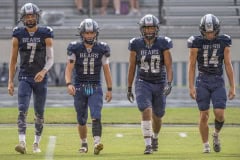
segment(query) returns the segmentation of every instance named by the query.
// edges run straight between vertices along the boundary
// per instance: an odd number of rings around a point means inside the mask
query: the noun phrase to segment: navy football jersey
[[[19,45],[20,63],[20,69],[19,76],[34,76],[40,71],[44,68],[46,61],[46,48],[45,39],[48,38],[53,38],[53,30],[49,27],[38,27],[37,31],[33,33],[29,33],[25,27],[15,27],[13,31],[12,37],[16,37],[18,40]]]
[[[153,83],[164,83],[166,80],[166,69],[164,63],[164,57],[163,53],[164,51],[173,47],[172,40],[168,37],[164,37],[158,36],[155,40],[153,45],[149,47],[145,44],[144,39],[143,37],[138,38],[134,38],[130,40],[128,48],[131,51],[135,51],[136,53],[137,76],[137,78],[139,78],[148,82]]]
[[[220,35],[216,37],[216,39],[210,41],[210,40],[205,39],[201,36],[191,36],[188,40],[188,48],[198,48],[197,59],[198,64],[198,68],[199,72],[201,72],[207,74],[222,75],[223,73],[223,69],[224,51],[225,47],[230,47],[232,43],[230,36],[226,35]]]
[[[76,84],[88,82],[89,83],[95,84],[99,84],[101,80],[101,78],[102,60],[103,56],[110,57],[110,50],[109,45],[103,42],[98,42],[94,44],[91,50],[86,49],[83,43],[84,42],[72,42],[68,45],[67,52],[68,56],[70,56],[74,53],[76,57],[75,66],[74,79]]]

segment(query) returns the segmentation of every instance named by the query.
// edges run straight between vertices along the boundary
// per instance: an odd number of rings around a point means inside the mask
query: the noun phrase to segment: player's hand
[[[193,86],[193,88],[189,88],[189,94],[192,99],[196,99],[196,90]]]
[[[132,103],[134,102],[134,96],[132,92],[132,87],[128,87],[127,98],[131,104]]]
[[[68,94],[74,96],[76,92],[76,91],[75,87],[71,84],[70,84],[66,86],[68,87],[67,88]]]
[[[163,94],[166,96],[170,94],[171,92],[172,87],[171,82],[168,82],[166,86],[164,87]]]
[[[228,96],[229,100],[230,100],[234,99],[235,95],[236,95],[235,90],[234,86],[233,88],[232,86],[229,90],[229,92]]]
[[[105,98],[106,102],[110,102],[112,99],[112,91],[107,91],[106,94]]]
[[[36,74],[34,78],[35,82],[40,82],[44,79],[45,75],[47,72],[44,68],[43,70],[42,70]]]
[[[14,83],[12,82],[8,82],[8,91],[9,95],[13,96],[14,90]]]

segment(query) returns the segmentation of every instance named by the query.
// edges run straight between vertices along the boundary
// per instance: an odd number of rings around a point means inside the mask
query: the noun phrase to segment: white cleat
[[[208,144],[204,144],[203,154],[204,153],[210,153],[211,149],[210,151],[210,145]]]
[[[40,153],[41,151],[39,147],[39,144],[38,143],[34,143],[33,146],[33,153]]]

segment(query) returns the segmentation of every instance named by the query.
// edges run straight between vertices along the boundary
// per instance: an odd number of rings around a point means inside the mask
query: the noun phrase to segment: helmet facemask
[[[158,33],[158,28],[154,26],[144,26],[146,27],[142,27],[141,30],[142,36],[148,40],[156,39],[154,38],[157,37]],[[147,31],[150,30],[152,31]]]
[[[38,20],[39,18],[37,17],[40,17],[36,14],[28,14],[26,15],[22,18],[22,20],[23,24],[29,28],[33,28],[34,27],[38,24]]]

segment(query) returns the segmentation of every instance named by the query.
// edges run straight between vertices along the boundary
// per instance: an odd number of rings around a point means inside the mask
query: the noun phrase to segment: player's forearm
[[[16,70],[15,67],[11,67],[9,70],[9,80],[7,81],[12,82],[13,82]]]
[[[72,77],[71,79],[72,75],[72,72],[71,72],[69,67],[66,67],[65,74],[65,80],[66,84],[73,82],[72,81]]]
[[[194,66],[190,64],[189,67],[188,72],[188,76],[189,88],[194,88],[195,73],[195,66]]]
[[[109,64],[105,64],[103,67],[105,79],[107,87],[108,88],[112,88],[112,79],[110,69]]]
[[[9,81],[8,79],[9,82],[13,82],[16,70],[16,62],[17,61],[11,60],[9,66]]]
[[[234,77],[233,68],[231,64],[227,64],[226,67],[226,71],[228,78],[230,87],[235,88],[235,82]]]
[[[170,66],[168,67],[167,68],[167,80],[168,82],[172,82],[173,78],[173,74],[172,67]]]
[[[130,64],[128,72],[128,87],[132,87],[133,79],[134,81],[135,71],[135,66],[132,64]]]

